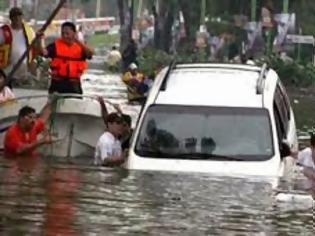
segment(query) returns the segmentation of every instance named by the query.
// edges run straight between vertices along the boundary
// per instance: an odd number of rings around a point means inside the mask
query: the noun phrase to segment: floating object
[[[295,209],[296,208],[302,209],[307,208],[305,209],[312,208],[315,206],[315,201],[313,197],[310,194],[306,193],[297,193],[291,192],[293,193],[280,193],[276,194],[275,199],[276,197],[277,206],[280,206],[284,204],[286,205],[288,204]]]

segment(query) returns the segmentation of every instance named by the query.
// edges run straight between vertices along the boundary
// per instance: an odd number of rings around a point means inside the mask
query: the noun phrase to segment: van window
[[[281,141],[286,138],[285,128],[283,123],[280,117],[280,113],[279,108],[275,102],[274,103],[273,109],[274,113],[275,121],[277,133],[278,141],[280,143],[278,143],[280,146]]]
[[[278,80],[277,89],[281,92],[279,92],[284,105],[286,108],[288,119],[289,121],[291,118],[290,107],[291,107],[289,98],[286,91],[284,86],[282,84],[280,80]]]
[[[171,105],[152,105],[147,111],[141,126],[140,130],[136,143],[135,151],[137,155],[145,157],[190,159],[229,160],[260,161],[270,159],[274,153],[274,149],[269,115],[267,109],[257,108],[243,108],[213,107],[183,106]]]
[[[286,138],[287,131],[288,131],[290,116],[290,105],[287,97],[284,91],[285,90],[282,90],[280,85],[278,84],[275,91],[274,100],[274,109],[275,115],[277,115],[279,120],[279,124],[277,125],[281,126],[282,138]]]

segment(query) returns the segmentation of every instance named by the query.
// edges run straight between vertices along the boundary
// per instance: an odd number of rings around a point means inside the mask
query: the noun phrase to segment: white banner
[[[290,14],[286,14],[282,13],[283,14],[276,14],[274,15],[274,19],[277,24],[277,34],[274,40],[274,44],[275,46],[279,46],[284,45],[287,34],[291,33],[291,34],[295,32],[295,26],[296,18],[294,13]]]
[[[287,35],[286,38],[286,42],[289,43],[295,43],[306,44],[310,44],[314,45],[315,44],[315,40],[313,36],[311,35]]]

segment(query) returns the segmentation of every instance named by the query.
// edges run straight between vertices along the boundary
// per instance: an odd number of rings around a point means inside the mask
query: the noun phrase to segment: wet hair
[[[126,114],[122,114],[123,121],[127,123],[129,127],[130,126],[131,126],[132,121],[131,116]]]
[[[241,54],[240,59],[241,63],[244,64],[246,63],[247,59],[247,58],[246,54]]]
[[[5,73],[1,68],[0,71],[0,77],[3,77],[5,80],[6,78],[7,77]]]
[[[18,119],[19,119],[28,115],[32,113],[36,113],[36,110],[33,108],[29,106],[26,106],[22,107],[19,111],[18,115]]]
[[[118,123],[123,123],[124,119],[123,121],[122,115],[121,117],[118,113],[114,112],[109,114],[108,114],[106,118],[107,123],[115,123],[113,122]]]
[[[67,21],[65,22],[61,25],[62,30],[64,27],[67,27],[72,28],[70,29],[74,32],[76,32],[76,27],[74,23]]]
[[[315,145],[315,133],[311,133],[310,136],[310,144],[313,148]]]
[[[9,13],[9,17],[11,18],[15,16],[23,15],[22,9],[18,7],[14,7],[10,9]]]

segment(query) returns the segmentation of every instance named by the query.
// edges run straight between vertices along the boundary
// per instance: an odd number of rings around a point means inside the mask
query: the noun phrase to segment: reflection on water
[[[276,205],[274,200],[271,196],[271,186],[252,180],[247,180],[235,178],[224,178],[206,175],[144,172],[129,172],[119,169],[112,169],[91,166],[90,157],[83,157],[79,162],[62,159],[53,159],[48,157],[33,159],[27,162],[21,159],[13,160],[1,159],[0,194],[0,235],[168,235],[172,234],[199,235],[272,235],[278,233],[288,235],[295,235],[299,232],[303,232],[307,235],[312,235],[313,214],[311,209],[293,210],[289,211]]]
[[[274,200],[270,186],[256,180],[220,177],[196,174],[186,174],[147,172],[129,172],[119,169],[113,169],[93,166],[93,157],[82,157],[78,159],[40,157],[38,158],[22,158],[11,160],[0,158],[0,235],[184,235],[314,235],[313,222],[313,213],[311,207],[301,207],[289,203],[280,205]],[[127,104],[125,89],[118,75],[105,75],[103,71],[91,70],[83,77],[83,87],[88,94],[100,94],[110,101],[121,104],[123,110],[132,116],[134,123],[140,110],[140,106],[131,106]],[[309,124],[300,117],[303,111],[298,109],[302,102],[301,99],[299,104],[295,104],[296,116],[298,124],[312,125],[312,120]],[[307,108],[315,106],[308,104]],[[303,126],[300,131],[306,131]]]

